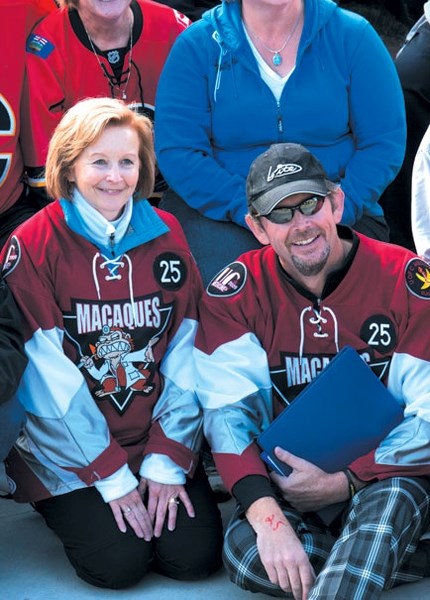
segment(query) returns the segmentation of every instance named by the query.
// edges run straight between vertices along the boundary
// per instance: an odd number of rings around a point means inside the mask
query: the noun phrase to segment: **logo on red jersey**
[[[6,256],[4,261],[2,270],[3,276],[6,276],[12,272],[18,264],[21,257],[21,250],[19,241],[16,236],[12,236],[10,240],[9,245]]]
[[[120,55],[118,51],[116,50],[112,50],[107,53],[107,57],[110,64],[115,64],[119,63],[120,59]]]
[[[244,287],[247,277],[247,271],[245,265],[238,261],[232,263],[219,272],[211,281],[206,290],[209,296],[221,296],[226,297],[236,295]]]
[[[50,55],[54,48],[54,45],[45,38],[39,35],[35,34],[31,34],[28,39],[26,47],[26,51],[33,54],[45,59]]]
[[[414,295],[423,299],[430,299],[430,266],[422,260],[418,258],[412,258],[407,264],[405,270],[405,279],[408,290]]]
[[[5,97],[0,92],[0,138],[3,136],[11,136],[11,138],[16,135],[16,118],[12,107]],[[0,154],[0,188],[4,183],[9,173],[12,162],[12,152],[4,152]],[[8,143],[6,139],[6,148],[7,150]]]
[[[13,108],[6,98],[0,92],[0,136],[11,136],[16,135],[16,120]]]
[[[0,154],[0,188],[6,180],[7,177],[10,170],[10,168],[12,161],[12,154],[10,153],[3,153],[5,154]]]
[[[174,9],[173,11],[175,15],[176,21],[185,28],[187,28],[191,23],[190,19],[182,13]]]

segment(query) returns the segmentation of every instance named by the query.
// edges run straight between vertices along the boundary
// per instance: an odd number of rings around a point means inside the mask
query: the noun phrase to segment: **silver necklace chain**
[[[297,18],[284,43],[278,50],[273,49],[267,46],[259,36],[253,31],[252,31],[248,25],[244,25],[253,38],[259,41],[264,48],[273,55],[272,58],[272,63],[277,67],[281,65],[283,61],[281,54],[285,49],[296,31],[300,21],[301,15],[301,11],[300,10]]]
[[[121,80],[114,86],[118,88],[121,95],[122,100],[127,100],[126,92],[129,82],[131,74],[132,61],[133,39],[133,18],[131,21],[130,34],[129,51],[128,68],[128,72],[124,87],[121,91]],[[101,62],[92,40],[87,30],[84,25],[85,31],[92,49],[93,53],[96,58],[100,68],[104,76],[107,76],[106,69]]]

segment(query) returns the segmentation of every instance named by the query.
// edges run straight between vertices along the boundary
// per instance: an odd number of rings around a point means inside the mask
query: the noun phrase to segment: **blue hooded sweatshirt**
[[[304,0],[305,18],[295,68],[285,85],[279,103],[261,76],[243,28],[240,1],[225,2],[211,10],[178,37],[169,55],[159,82],[156,104],[155,137],[158,164],[169,185],[191,206],[209,218],[221,221],[230,220],[243,226],[247,210],[245,182],[251,162],[272,143],[287,142],[301,143],[320,159],[330,179],[341,184],[346,196],[342,223],[352,225],[364,215],[383,215],[377,199],[399,170],[404,156],[406,133],[403,95],[393,61],[380,37],[366,20],[358,15],[340,8],[330,0]]]

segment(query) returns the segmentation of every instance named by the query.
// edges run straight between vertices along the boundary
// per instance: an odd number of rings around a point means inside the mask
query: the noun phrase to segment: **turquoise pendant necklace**
[[[259,41],[264,48],[273,55],[272,58],[272,62],[274,66],[278,67],[282,64],[283,60],[281,54],[285,49],[296,31],[299,24],[302,13],[300,10],[293,27],[289,33],[284,43],[278,50],[272,49],[265,44],[258,35],[249,28],[249,26],[245,25],[246,28],[253,38]]]

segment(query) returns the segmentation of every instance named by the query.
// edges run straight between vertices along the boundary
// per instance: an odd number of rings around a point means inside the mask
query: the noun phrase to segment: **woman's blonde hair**
[[[136,131],[139,139],[139,178],[135,192],[135,197],[147,197],[153,192],[155,175],[155,159],[153,141],[153,129],[151,121],[146,117],[135,112],[129,108],[120,100],[109,98],[91,98],[80,101],[67,111],[56,128],[50,140],[46,164],[46,185],[48,194],[55,198],[64,198],[70,200],[73,188],[69,178],[73,165],[83,150],[97,141],[100,136],[107,127],[127,126]]]
[[[78,8],[79,0],[57,0],[58,3],[60,7],[64,7],[66,6],[76,8]]]

